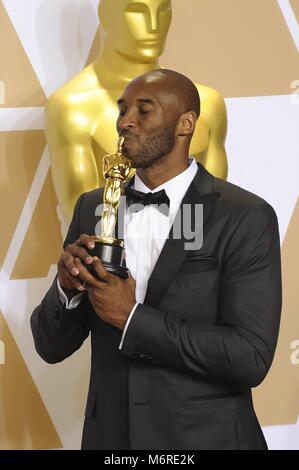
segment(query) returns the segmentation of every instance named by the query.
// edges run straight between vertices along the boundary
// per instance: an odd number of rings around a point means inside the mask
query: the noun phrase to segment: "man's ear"
[[[180,116],[177,126],[177,135],[180,136],[188,135],[193,134],[193,133],[195,129],[197,118],[196,113],[193,111],[189,111],[185,113]]]

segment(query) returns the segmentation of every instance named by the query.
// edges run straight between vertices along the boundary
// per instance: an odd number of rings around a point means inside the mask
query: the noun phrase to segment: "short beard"
[[[136,136],[134,138],[138,144],[138,147],[136,151],[131,151],[126,149],[125,145],[122,153],[129,158],[134,168],[139,168],[144,169],[150,167],[154,163],[172,151],[175,143],[175,128],[166,128],[163,132],[152,137],[142,138]]]

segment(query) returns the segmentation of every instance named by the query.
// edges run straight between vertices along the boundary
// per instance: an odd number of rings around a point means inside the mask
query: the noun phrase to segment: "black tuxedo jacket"
[[[277,220],[274,210],[261,198],[225,181],[214,177],[198,163],[198,171],[181,204],[203,204],[203,246],[197,250],[187,250],[184,237],[179,240],[170,234],[150,277],[144,304],[139,304],[128,327],[122,350],[118,350],[122,332],[101,320],[94,311],[85,294],[79,306],[72,310],[65,310],[59,299],[55,280],[42,302],[34,311],[31,318],[31,325],[37,351],[46,362],[55,363],[63,360],[77,350],[90,332],[92,349],[90,386],[87,400],[82,445],[83,449],[262,449],[267,447],[252,404],[251,389],[263,380],[271,365],[278,336],[281,305],[280,247]],[[97,218],[95,211],[104,191],[100,189],[82,195],[78,200],[65,244],[74,242],[81,233],[94,234]]]

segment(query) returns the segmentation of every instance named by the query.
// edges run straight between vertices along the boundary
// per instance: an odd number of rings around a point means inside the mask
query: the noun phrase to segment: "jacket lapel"
[[[183,217],[179,220],[180,214],[179,210],[172,226],[168,238],[166,241],[148,282],[148,286],[144,303],[153,306],[158,306],[171,283],[177,274],[179,269],[185,258],[187,252],[185,248],[185,243],[190,243],[191,239],[186,239],[182,225],[183,223]],[[204,227],[213,207],[214,203],[218,198],[220,193],[212,191],[213,187],[213,176],[205,170],[203,166],[198,163],[198,170],[183,199],[180,210],[185,203],[191,205],[191,219],[192,227],[194,227],[194,208],[195,204],[203,204],[203,222],[202,227]],[[180,238],[173,238],[173,226],[177,227],[180,222],[181,225]]]

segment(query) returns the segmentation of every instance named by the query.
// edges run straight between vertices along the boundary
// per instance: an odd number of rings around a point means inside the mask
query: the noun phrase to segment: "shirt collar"
[[[173,178],[164,183],[158,187],[152,190],[145,185],[138,176],[137,174],[135,175],[133,189],[146,193],[149,192],[156,192],[164,189],[166,193],[170,200],[170,213],[176,212],[179,207],[180,207],[182,200],[198,170],[198,167],[196,161],[193,157],[189,157],[189,164],[188,168]]]

